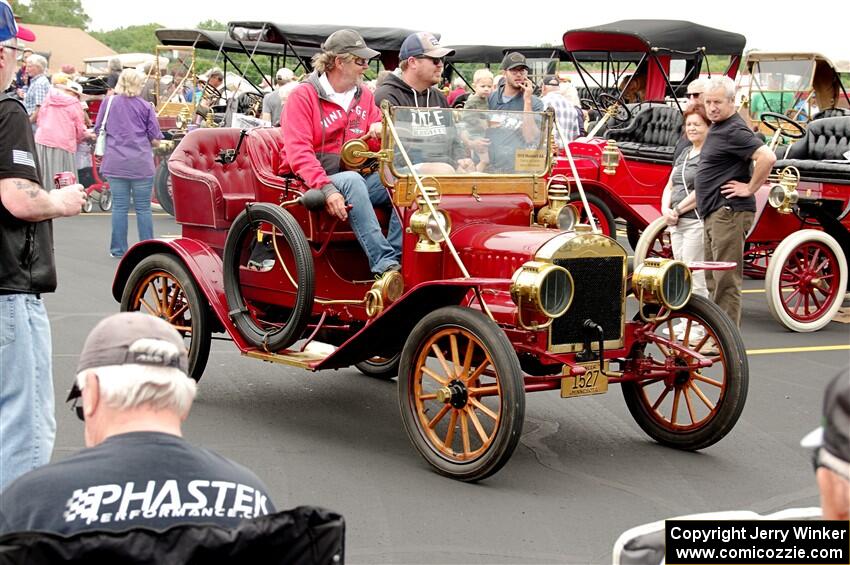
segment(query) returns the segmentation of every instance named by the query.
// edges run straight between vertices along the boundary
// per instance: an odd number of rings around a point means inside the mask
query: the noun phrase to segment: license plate
[[[600,394],[608,392],[608,378],[602,371],[608,372],[608,362],[606,359],[600,369],[600,362],[580,363],[578,365],[586,368],[586,374],[579,376],[567,376],[562,378],[561,391],[562,398]]]

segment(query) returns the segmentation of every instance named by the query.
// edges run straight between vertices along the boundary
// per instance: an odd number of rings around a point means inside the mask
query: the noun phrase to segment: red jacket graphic
[[[318,80],[318,74],[314,72],[290,94],[284,107],[281,123],[283,142],[280,154],[280,174],[296,174],[311,188],[321,188],[331,182],[328,176],[341,171],[340,152],[345,141],[361,137],[367,133],[371,124],[380,120],[381,115],[370,90],[359,85],[350,106],[346,110],[330,100]],[[375,149],[374,140],[370,140],[370,147]]]

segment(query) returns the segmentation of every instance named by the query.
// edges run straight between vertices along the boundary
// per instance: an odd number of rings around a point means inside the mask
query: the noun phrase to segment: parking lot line
[[[850,344],[843,344],[841,345],[815,346],[799,347],[776,348],[747,350],[747,355],[759,355],[783,353],[811,352],[820,351],[827,351],[850,350]]]

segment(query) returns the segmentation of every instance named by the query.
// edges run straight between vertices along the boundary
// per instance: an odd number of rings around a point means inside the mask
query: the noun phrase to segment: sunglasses
[[[425,55],[421,55],[414,58],[421,59],[425,59],[429,60],[435,65],[440,65],[444,64],[444,59],[442,58],[433,57]]]
[[[364,67],[364,68],[369,66],[369,61],[363,58],[357,57],[355,57],[352,62],[356,65],[360,67]]]
[[[73,401],[71,405],[71,411],[76,414],[76,415],[79,420],[84,422],[85,420],[84,410],[81,397],[76,397]]]
[[[688,93],[686,94],[687,98],[696,98],[700,97],[702,93]]]

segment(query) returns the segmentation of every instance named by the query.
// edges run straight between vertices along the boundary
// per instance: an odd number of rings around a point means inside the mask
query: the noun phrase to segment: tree
[[[199,22],[196,28],[205,30],[226,31],[227,29],[227,24],[213,19],[210,19]]]
[[[143,25],[131,26],[103,32],[92,32],[91,35],[114,50],[119,53],[141,52],[142,53],[154,53],[155,47],[159,44],[154,31],[164,26],[156,23]]]
[[[24,23],[48,25],[86,29],[91,19],[82,7],[80,0],[31,0],[26,4],[19,0],[13,0],[12,6],[15,14],[19,16]]]

